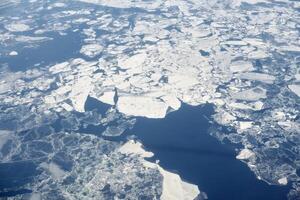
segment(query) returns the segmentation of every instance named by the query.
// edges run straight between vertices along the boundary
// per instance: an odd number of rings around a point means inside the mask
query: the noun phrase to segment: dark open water
[[[264,182],[257,179],[254,174],[249,169],[246,164],[236,159],[236,155],[233,149],[227,145],[221,143],[213,137],[208,134],[208,130],[211,125],[206,117],[210,117],[213,113],[213,105],[208,105],[195,107],[183,104],[180,110],[168,114],[165,119],[153,119],[139,118],[135,127],[131,132],[136,134],[139,140],[141,140],[146,149],[153,152],[156,159],[160,160],[160,165],[165,169],[177,172],[183,179],[199,186],[199,189],[207,193],[209,200],[284,200],[289,190],[289,186],[271,186]]]

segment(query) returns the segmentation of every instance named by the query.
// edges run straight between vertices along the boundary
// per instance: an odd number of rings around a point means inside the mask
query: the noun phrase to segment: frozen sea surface
[[[14,199],[167,199],[176,196],[192,199],[196,197],[214,199],[300,199],[300,173],[300,99],[299,95],[300,77],[299,2],[290,0],[273,1],[269,0],[231,0],[219,1],[197,0],[154,0],[150,1],[112,0],[23,0],[6,0],[0,2],[0,197]]]

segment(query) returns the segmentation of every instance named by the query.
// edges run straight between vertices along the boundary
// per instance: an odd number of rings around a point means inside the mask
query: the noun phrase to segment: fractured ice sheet
[[[56,42],[56,35],[75,36],[77,47],[68,49],[74,56],[46,63],[42,60],[31,68],[20,71],[10,71],[10,60],[0,66],[0,119],[1,129],[10,131],[11,135],[4,134],[4,147],[6,151],[0,155],[4,162],[13,162],[17,159],[35,159],[42,174],[34,181],[28,184],[28,188],[33,188],[33,197],[47,198],[51,194],[57,199],[70,195],[75,198],[105,198],[107,194],[116,194],[116,198],[120,198],[127,194],[129,199],[135,199],[144,194],[151,199],[160,198],[162,190],[161,173],[157,170],[146,171],[141,179],[130,170],[130,180],[123,180],[118,172],[125,166],[139,172],[144,172],[144,167],[140,160],[130,156],[125,158],[114,150],[121,145],[110,141],[102,140],[102,136],[112,137],[121,136],[126,128],[133,126],[132,116],[141,116],[151,118],[163,118],[170,112],[179,109],[182,103],[197,105],[208,103],[214,104],[216,113],[213,117],[215,122],[228,128],[230,132],[209,132],[219,139],[238,144],[237,157],[241,158],[257,176],[268,183],[282,185],[290,182],[295,190],[290,192],[292,196],[299,187],[299,177],[296,171],[299,167],[299,86],[299,3],[294,1],[243,0],[209,1],[204,0],[196,1],[131,1],[93,0],[49,2],[45,8],[43,1],[36,0],[10,7],[19,11],[0,16],[0,22],[5,25],[0,28],[0,45],[6,47],[0,49],[0,55],[5,60],[11,51],[18,51],[20,55],[8,57],[13,60],[25,53],[31,53],[32,47],[38,48],[43,43],[47,50],[49,40]],[[95,110],[85,110],[88,97],[112,106],[103,110],[94,105]],[[137,188],[150,182],[153,190],[149,191],[143,187],[142,192]],[[125,192],[127,181],[135,185],[129,192]],[[62,128],[61,132],[54,129],[52,124],[59,124]],[[104,178],[102,183],[96,178],[91,181],[93,176]],[[97,127],[92,134],[89,129],[92,125]],[[116,171],[110,172],[110,165],[116,166]],[[56,194],[48,186],[52,183]],[[79,132],[80,127],[86,128],[83,133]],[[115,183],[119,178],[122,183]]]

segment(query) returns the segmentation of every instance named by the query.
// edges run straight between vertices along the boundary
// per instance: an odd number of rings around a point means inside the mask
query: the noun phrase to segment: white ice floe
[[[17,56],[18,54],[18,52],[16,51],[12,51],[8,54],[11,56]]]
[[[266,92],[266,90],[262,88],[258,87],[254,88],[231,94],[232,98],[240,100],[252,101],[256,101],[260,99],[263,99],[267,97]]]
[[[48,170],[51,175],[53,179],[58,180],[62,179],[66,174],[67,173],[58,166],[58,165],[53,162],[49,163],[50,164],[43,162],[45,163],[41,163],[41,167],[47,170]]]
[[[138,1],[124,0],[78,0],[80,1],[88,3],[97,4],[104,6],[120,8],[136,8],[153,9],[157,8],[162,4],[162,0],[158,0],[154,2],[147,2],[139,0]]]
[[[61,2],[58,2],[53,4],[50,6],[57,8],[62,8],[68,6],[66,4]]]
[[[287,185],[288,183],[288,179],[285,177],[278,179],[278,183],[281,185]]]
[[[117,108],[120,112],[130,116],[139,116],[151,118],[164,118],[166,114],[168,107],[168,105],[162,101],[158,99],[150,97],[144,96],[119,96],[117,104]]]
[[[258,51],[254,51],[248,54],[248,58],[251,59],[265,59],[265,58],[269,57],[268,53],[264,52],[266,51],[260,50],[256,50]]]
[[[270,84],[271,84],[275,81],[275,77],[271,75],[267,74],[251,72],[246,72],[248,73],[243,73],[238,75],[239,78],[242,79],[258,81],[264,82]]]
[[[200,192],[197,186],[187,182],[183,181],[179,175],[168,171],[164,169],[157,164],[144,160],[143,162],[146,167],[155,168],[157,168],[163,177],[163,189],[162,194],[160,198],[162,200],[192,200],[196,198],[200,193]],[[141,157],[142,159],[145,158],[152,157],[153,153],[144,150],[141,143],[131,140],[129,141],[119,148],[119,152],[123,154],[130,155],[137,155]]]
[[[57,64],[50,67],[49,70],[51,73],[55,74],[63,72],[70,71],[71,69],[69,63],[70,62],[63,62],[58,64]]]
[[[5,25],[5,28],[10,31],[13,32],[20,32],[29,31],[31,29],[29,25],[22,23],[17,22],[13,22],[13,23]]]
[[[239,6],[243,3],[253,4],[262,3],[266,3],[270,1],[266,0],[233,0],[233,4],[237,6]]]
[[[166,96],[161,97],[161,99],[169,106],[174,110],[178,110],[181,106],[181,103],[177,97],[170,95]]]
[[[115,95],[115,91],[106,91],[108,92],[104,92],[100,97],[92,96],[93,97],[94,97],[100,101],[107,104],[113,105],[115,104],[114,99]]]
[[[299,97],[300,97],[300,85],[289,85],[288,88]]]
[[[200,193],[200,192],[197,186],[186,182],[181,179],[179,175],[165,170],[163,168],[159,167],[160,172],[163,176],[163,189],[161,197],[161,200],[192,200],[196,198]]]
[[[243,130],[251,128],[253,126],[253,122],[249,121],[241,121],[239,122],[240,130]]]
[[[123,58],[118,60],[118,65],[123,69],[133,69],[137,68],[142,67],[142,66],[145,61],[147,57],[147,54],[143,53],[139,53],[139,54],[134,55],[128,58]]]
[[[144,150],[141,143],[133,140],[130,140],[127,142],[119,148],[119,152],[123,154],[133,154],[138,155],[144,158],[148,158],[153,156],[154,154],[151,152]]]
[[[217,123],[224,125],[227,125],[235,121],[236,119],[237,118],[228,112],[224,111],[223,112],[219,112],[215,114],[214,119],[215,119]]]
[[[250,71],[254,69],[252,63],[250,62],[242,61],[239,61],[231,63],[230,68],[231,71],[234,72],[239,72]]]
[[[12,132],[10,131],[4,130],[0,130],[0,152],[2,148],[11,137],[12,139]]]
[[[103,50],[104,49],[102,45],[98,44],[89,44],[82,46],[82,48],[80,49],[80,53],[88,57],[93,58],[99,55],[100,55]]]
[[[238,159],[242,160],[246,160],[254,156],[255,156],[254,152],[248,149],[244,149],[240,151],[240,153],[235,157]]]
[[[87,98],[90,92],[91,89],[92,91],[91,78],[87,76],[85,76],[79,78],[72,87],[72,90],[69,96],[72,102],[72,104],[75,110],[79,112],[83,112],[85,111],[84,106]]]
[[[37,193],[32,193],[30,196],[29,200],[42,200],[42,198],[41,194]]]

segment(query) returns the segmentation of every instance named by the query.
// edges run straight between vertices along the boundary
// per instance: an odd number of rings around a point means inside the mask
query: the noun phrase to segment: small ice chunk
[[[224,44],[234,46],[246,46],[247,44],[247,42],[240,40],[230,40],[223,43]]]
[[[63,62],[58,64],[57,64],[50,67],[49,70],[51,73],[56,74],[62,72],[70,71],[71,69],[69,63],[70,62]]]
[[[169,105],[172,109],[177,110],[181,107],[181,103],[178,98],[177,98],[174,96],[163,96],[162,99],[165,103]]]
[[[124,144],[124,145],[119,148],[119,152],[123,154],[129,155],[131,154],[135,154],[140,156],[144,158],[149,158],[153,156],[154,154],[151,152],[146,151],[142,148],[142,144],[133,140],[129,140],[129,141]]]
[[[275,81],[275,77],[271,75],[267,74],[251,72],[247,72],[249,73],[243,73],[238,76],[241,79],[251,80],[264,82],[270,84],[271,84]]]
[[[41,167],[47,170],[55,180],[58,180],[62,178],[66,175],[66,172],[59,167],[58,165],[53,162],[49,163],[50,164],[46,163],[41,163]]]
[[[42,198],[41,194],[37,193],[32,193],[30,196],[29,200],[42,200]]]
[[[17,56],[18,54],[18,52],[16,51],[11,51],[9,54],[9,56]]]
[[[120,112],[125,114],[128,115],[145,117],[150,118],[163,118],[165,117],[168,106],[167,104],[162,101],[155,98],[143,96],[120,96],[117,103],[117,107]]]
[[[101,134],[104,136],[108,136],[112,137],[115,136],[119,136],[123,134],[126,129],[127,128],[123,126],[117,127],[119,126],[108,126],[104,132]]]
[[[102,96],[96,98],[98,99],[98,100],[102,102],[108,104],[113,105],[116,103],[114,102],[115,92],[113,91],[107,91],[109,92],[104,92]]]
[[[12,132],[10,131],[4,130],[0,130],[0,151],[6,143],[11,137],[12,136]]]
[[[59,2],[55,3],[51,6],[54,7],[59,8],[66,7],[66,4],[64,3]]]
[[[28,25],[18,22],[13,22],[13,23],[6,25],[5,24],[5,28],[9,31],[14,32],[22,32],[30,30],[30,27]]]
[[[300,73],[299,73],[295,75],[295,77],[296,81],[300,81]]]
[[[244,160],[248,159],[255,155],[254,152],[250,151],[252,150],[246,149],[241,150],[240,152],[236,157],[237,159]]]
[[[241,130],[243,130],[251,128],[253,126],[253,122],[249,121],[240,121],[239,124]]]
[[[118,60],[118,63],[119,67],[123,68],[124,69],[137,68],[142,66],[142,65],[145,61],[147,57],[147,54],[145,53],[140,53],[135,55],[134,55],[129,58],[125,59],[122,59]]]
[[[300,85],[289,85],[288,88],[299,97],[300,97]]]
[[[61,107],[65,109],[65,110],[69,112],[73,110],[73,107],[67,103],[63,102],[61,105]]]
[[[229,113],[225,111],[224,112],[220,112],[214,115],[214,118],[216,122],[222,125],[227,125],[231,123],[236,120],[236,117]]]
[[[256,101],[260,99],[263,99],[267,97],[266,90],[262,88],[258,87],[254,88],[246,90],[231,94],[232,98],[240,100],[252,101]]]
[[[2,81],[0,83],[0,94],[3,94],[8,92],[12,90],[11,89],[12,85],[9,83]]]
[[[250,62],[242,61],[239,61],[231,63],[230,70],[233,72],[239,72],[250,71],[254,69],[252,63]]]
[[[287,185],[288,183],[288,179],[285,177],[281,178],[278,180],[279,185],[280,184],[283,185]]]
[[[91,82],[91,78],[87,76],[83,76],[85,77],[80,77],[78,81],[72,86],[72,90],[70,94],[70,98],[72,102],[74,109],[79,112],[83,112],[85,111],[84,107],[85,103],[90,91],[92,88]]]
[[[100,55],[104,48],[102,48],[104,47],[98,44],[89,44],[82,46],[82,48],[80,49],[80,53],[88,57],[93,58],[99,55]]]
[[[263,59],[268,57],[269,55],[265,52],[261,50],[257,50],[257,51],[250,52],[248,55],[248,58],[251,59]]]

